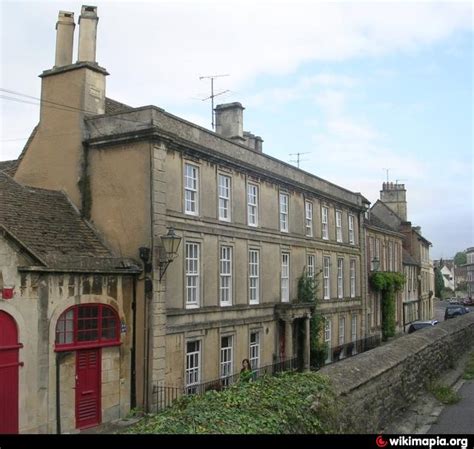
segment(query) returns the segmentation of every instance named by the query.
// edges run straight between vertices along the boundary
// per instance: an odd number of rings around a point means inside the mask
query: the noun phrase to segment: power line
[[[310,154],[310,152],[300,152],[298,153],[293,153],[288,155],[292,156],[296,156],[296,160],[294,159],[290,160],[290,162],[295,162],[297,163],[297,167],[300,168],[300,162],[306,161],[308,159],[300,159],[300,156],[304,154]]]
[[[230,74],[220,74],[222,75],[200,76],[199,78],[200,80],[205,79],[210,79],[211,83],[211,95],[208,97],[201,100],[203,101],[207,101],[205,100],[211,99],[211,122],[212,130],[215,130],[215,122],[214,117],[215,119],[214,104],[214,99],[215,97],[226,93],[230,91],[228,90],[222,91],[216,94],[214,94],[214,79],[216,78],[230,76]]]

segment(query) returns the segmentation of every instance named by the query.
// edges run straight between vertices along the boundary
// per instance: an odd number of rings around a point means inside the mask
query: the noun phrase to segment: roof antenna
[[[306,154],[310,154],[310,152],[301,152],[297,153],[288,154],[291,156],[296,156],[296,161],[295,159],[291,159],[290,162],[296,162],[298,168],[300,168],[300,162],[306,161],[308,159],[300,159],[300,155]]]
[[[387,185],[389,182],[389,172],[390,168],[384,168],[382,169],[386,171]]]
[[[215,130],[215,124],[214,117],[215,119],[214,104],[214,99],[215,97],[223,94],[229,92],[229,90],[222,91],[216,94],[214,94],[214,79],[217,78],[221,77],[230,76],[230,74],[222,74],[220,75],[200,76],[199,78],[200,80],[205,79],[210,79],[211,83],[211,94],[210,96],[203,99],[201,100],[203,101],[207,101],[205,100],[211,99],[211,120],[212,130]]]

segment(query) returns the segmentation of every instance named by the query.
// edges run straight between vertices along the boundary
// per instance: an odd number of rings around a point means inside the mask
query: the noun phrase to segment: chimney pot
[[[56,24],[56,43],[55,62],[54,67],[60,67],[72,64],[74,33],[75,26],[74,19],[74,13],[66,11],[59,11],[58,16],[58,20]]]
[[[97,27],[98,19],[96,6],[91,6],[83,5],[81,9],[81,15],[79,19],[79,26],[80,24],[79,35],[78,60],[80,62],[96,62],[96,49]]]

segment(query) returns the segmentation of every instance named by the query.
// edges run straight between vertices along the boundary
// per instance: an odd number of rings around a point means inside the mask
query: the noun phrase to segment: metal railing
[[[345,358],[350,357],[363,352],[367,351],[376,347],[381,344],[381,335],[375,335],[369,337],[340,345],[330,348],[330,352],[331,358],[327,360],[327,364],[336,362]]]
[[[172,405],[179,398],[186,395],[201,395],[209,391],[221,391],[237,383],[241,382],[254,381],[264,376],[272,376],[278,373],[296,371],[298,368],[298,358],[294,358],[284,360],[252,370],[251,374],[242,377],[240,372],[232,375],[211,381],[197,384],[189,385],[181,387],[156,384],[153,385],[152,396],[153,400],[152,405],[153,411],[158,412]]]

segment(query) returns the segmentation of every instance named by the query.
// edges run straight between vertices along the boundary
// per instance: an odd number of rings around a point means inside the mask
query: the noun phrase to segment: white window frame
[[[336,240],[337,242],[341,242],[343,241],[342,232],[342,211],[338,210],[335,211],[336,225]]]
[[[219,253],[219,298],[221,306],[231,306],[233,301],[232,295],[233,291],[232,286],[233,279],[232,278],[232,264],[233,248],[230,246],[221,246]]]
[[[223,174],[218,174],[218,212],[219,220],[229,222],[231,221],[231,200],[232,184],[231,177]]]
[[[257,370],[260,366],[260,331],[251,331],[250,333],[249,340],[250,344],[249,345],[249,359],[251,366],[252,370]],[[251,336],[255,336],[254,340]]]
[[[290,254],[287,252],[282,252],[281,255],[281,302],[285,302],[288,303],[290,299]]]
[[[198,308],[200,304],[200,243],[191,241],[185,243],[185,294],[186,308]],[[189,301],[190,296],[194,296],[194,301]],[[195,295],[191,294],[194,289]],[[193,248],[191,253],[191,247]]]
[[[354,223],[355,222],[354,217],[355,219],[354,215],[349,214],[348,219],[349,239],[349,244],[354,245],[355,243]]]
[[[307,274],[310,278],[314,279],[315,275],[315,255],[311,254],[307,255]]]
[[[324,341],[327,345],[327,350],[328,348],[326,363],[330,363],[332,356],[332,319],[326,317],[325,320],[324,337]]]
[[[233,374],[233,343],[234,339],[232,335],[228,335],[226,336],[221,336],[220,353],[220,377],[222,380],[223,385],[228,386],[231,382],[231,377]],[[227,346],[223,346],[225,340]]]
[[[280,228],[280,232],[289,232],[289,194],[281,192],[279,194],[279,206]]]
[[[249,249],[248,256],[249,254],[249,304],[259,304],[259,299],[260,291],[259,287],[260,279],[260,251],[257,249]]]
[[[183,179],[184,187],[184,210],[185,214],[197,216],[199,213],[199,167],[195,165],[188,163],[184,163],[184,175]],[[188,169],[192,172],[188,174]]]
[[[355,314],[353,314],[351,318],[351,341],[353,342],[357,341],[357,315]]]
[[[329,211],[328,207],[324,206],[322,206],[321,218],[322,228],[322,239],[326,240],[330,239],[329,238],[328,219]]]
[[[247,183],[247,218],[249,226],[257,227],[258,225],[259,214],[258,208],[258,204],[259,186],[255,184]]]
[[[305,235],[308,237],[313,237],[313,203],[307,200],[305,202]]]
[[[185,376],[186,394],[193,394],[197,392],[197,388],[201,381],[201,340],[186,341],[185,368]],[[197,343],[197,350],[195,349],[194,351],[188,352],[188,345],[192,343]]]
[[[339,333],[338,338],[339,336],[338,342],[339,340],[339,345],[344,345],[345,343],[345,316],[341,316],[340,318],[339,316]]]
[[[337,296],[339,299],[343,299],[344,295],[344,259],[342,258],[338,258],[337,261]]]
[[[353,298],[356,296],[356,260],[354,259],[350,259],[350,297]]]
[[[327,300],[330,299],[330,257],[328,256],[324,256],[323,259],[323,298]]]

